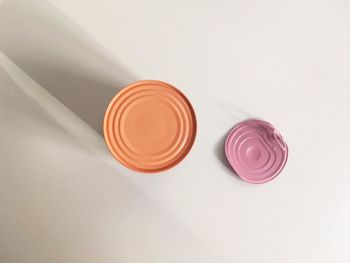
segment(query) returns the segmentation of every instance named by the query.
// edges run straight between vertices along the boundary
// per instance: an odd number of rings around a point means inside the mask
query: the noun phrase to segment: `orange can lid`
[[[194,111],[188,99],[177,89],[169,84],[160,81],[150,80],[145,80],[133,83],[124,88],[113,98],[108,107],[105,114],[103,126],[105,141],[110,151],[117,160],[127,167],[134,170],[147,173],[153,173],[166,170],[178,164],[189,152],[194,142],[196,134],[196,120]]]

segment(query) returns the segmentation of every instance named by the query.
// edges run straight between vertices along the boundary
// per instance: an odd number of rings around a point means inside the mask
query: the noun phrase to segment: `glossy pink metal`
[[[261,120],[251,119],[242,122],[236,125],[231,131],[227,137],[225,145],[225,151],[227,159],[234,170],[242,179],[250,183],[264,183],[276,177],[283,169],[287,160],[288,154],[288,149],[287,145],[278,131],[269,123]]]

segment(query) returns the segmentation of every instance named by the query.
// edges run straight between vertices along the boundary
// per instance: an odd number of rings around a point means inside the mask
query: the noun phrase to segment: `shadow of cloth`
[[[55,7],[47,1],[25,0],[5,0],[0,6],[0,48],[4,53],[10,59],[33,79],[102,136],[103,132],[102,128],[104,114],[109,102],[121,88],[138,79],[129,69],[114,57]]]

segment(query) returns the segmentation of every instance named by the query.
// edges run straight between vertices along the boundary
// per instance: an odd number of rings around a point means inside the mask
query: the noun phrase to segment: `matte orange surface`
[[[196,121],[193,109],[187,98],[178,90],[172,86],[163,82],[152,80],[147,80],[134,83],[122,89],[111,101],[106,111],[103,125],[105,141],[109,149],[115,158],[124,165],[131,169],[142,172],[151,173],[162,171],[171,168],[180,162],[187,154],[190,150],[194,142],[196,133]]]

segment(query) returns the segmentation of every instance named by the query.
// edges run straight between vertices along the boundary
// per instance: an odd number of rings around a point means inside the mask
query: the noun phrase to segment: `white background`
[[[75,0],[0,0],[0,256],[0,261],[6,263],[118,262],[122,263],[209,262],[271,263],[288,262],[350,262],[350,90],[350,1],[219,1],[103,0],[97,1]],[[126,84],[139,79],[159,79],[170,83],[182,90],[192,102],[198,121],[198,137],[188,157],[178,166],[164,173],[147,175],[129,171],[114,160],[105,147],[101,133],[101,123],[106,106],[115,93]],[[223,155],[223,142],[229,129],[240,120],[256,116],[270,122],[281,132],[289,147],[290,153],[286,167],[277,179],[262,185],[251,185],[240,180],[228,168]]]

